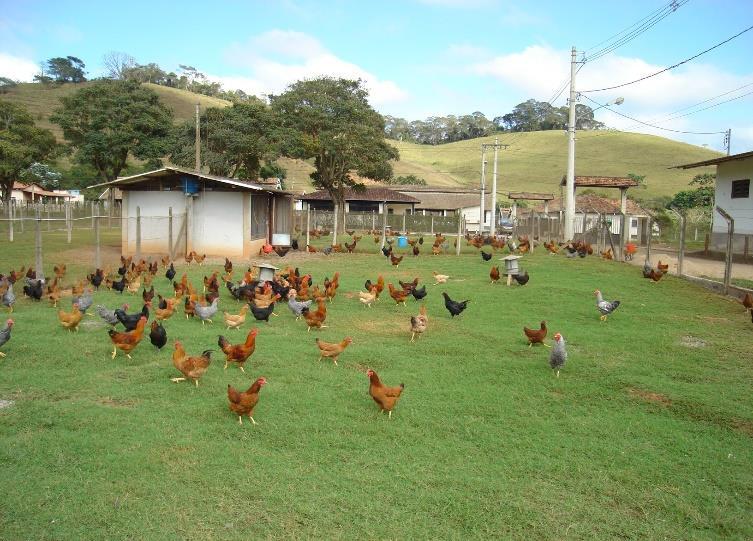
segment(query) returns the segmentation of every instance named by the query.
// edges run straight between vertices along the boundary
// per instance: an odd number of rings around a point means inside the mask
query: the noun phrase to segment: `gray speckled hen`
[[[119,321],[116,315],[114,310],[108,310],[105,306],[101,305],[97,305],[95,309],[97,314],[107,323],[112,326],[117,325]]]
[[[13,290],[13,285],[6,279],[4,279],[4,285],[7,285],[7,289],[2,296],[2,304],[9,308],[9,312],[13,313],[13,306],[16,300],[16,297]]]
[[[296,320],[300,318],[303,312],[304,308],[309,308],[313,302],[311,300],[305,301],[296,301],[297,294],[296,290],[291,289],[288,293],[288,305],[293,314],[296,316]]]
[[[565,341],[559,332],[554,335],[555,343],[550,354],[550,367],[554,370],[556,370],[556,376],[559,377],[559,373],[566,361],[568,355],[565,346]]]
[[[211,318],[217,313],[218,309],[218,304],[219,298],[215,298],[210,306],[202,306],[197,303],[195,306],[195,315],[201,319],[203,325],[207,321],[213,323]]]
[[[11,319],[8,319],[4,328],[0,332],[0,347],[9,341],[11,337],[11,330],[15,322]],[[4,353],[0,352],[0,357],[5,357]]]

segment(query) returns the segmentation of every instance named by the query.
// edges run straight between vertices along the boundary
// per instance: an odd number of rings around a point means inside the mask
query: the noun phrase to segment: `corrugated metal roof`
[[[748,159],[753,157],[753,151],[733,155],[716,158],[699,162],[695,162],[690,164],[680,165],[671,167],[677,169],[687,169],[704,166],[717,165],[724,162]]]
[[[418,199],[402,193],[398,191],[385,188],[367,188],[360,190],[348,189],[344,190],[344,197],[346,201],[365,201],[378,202],[399,203],[419,203]],[[296,198],[304,201],[325,200],[332,200],[330,195],[325,189],[297,196]]]
[[[88,188],[93,188],[105,186],[125,186],[138,183],[145,180],[176,173],[195,177],[241,188],[251,191],[262,191],[272,193],[280,193],[289,194],[289,192],[245,181],[193,171],[170,166],[156,170],[120,178],[113,181],[88,186]]]

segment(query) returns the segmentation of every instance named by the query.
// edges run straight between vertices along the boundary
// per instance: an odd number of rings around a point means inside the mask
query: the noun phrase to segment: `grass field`
[[[668,167],[721,156],[718,152],[660,137],[640,134],[605,132],[578,132],[576,173],[580,175],[624,176],[630,173],[646,175],[647,189],[631,190],[631,195],[645,199],[670,195],[688,188],[688,183],[696,173],[714,172],[713,168],[694,170],[693,174]],[[559,131],[498,134],[501,143],[511,143],[510,147],[499,154],[499,194],[511,191],[535,191],[559,194],[559,181],[566,170],[567,156],[567,137]],[[401,159],[393,164],[396,176],[414,174],[435,186],[478,187],[480,176],[480,147],[482,143],[494,143],[494,136],[435,146],[389,141],[400,150]],[[40,126],[50,129],[62,140],[62,131],[47,119],[59,104],[59,98],[72,93],[82,86],[70,84],[50,87],[25,82],[0,98],[23,104],[31,111]],[[175,113],[176,122],[192,119],[197,101],[203,108],[228,106],[227,101],[172,88],[148,84]],[[288,171],[288,186],[297,191],[311,191],[311,164],[297,160],[282,159],[280,163]],[[489,174],[491,179],[492,158],[489,154]]]
[[[166,349],[158,353],[146,339],[131,356],[110,360],[111,344],[99,318],[87,318],[77,335],[63,331],[52,308],[20,298],[13,316],[17,323],[0,364],[0,398],[14,403],[0,410],[0,529],[3,539],[356,538],[362,539],[461,538],[600,538],[699,539],[753,537],[753,397],[750,392],[750,319],[739,306],[671,276],[656,285],[640,278],[639,268],[594,259],[574,260],[537,254],[521,260],[532,276],[527,287],[491,286],[488,279],[489,265],[470,249],[461,256],[407,257],[396,271],[378,254],[324,255],[293,254],[272,263],[297,265],[319,282],[339,269],[342,285],[328,312],[327,329],[312,334],[281,305],[271,324],[260,323],[256,351],[243,374],[234,366],[223,372],[221,351],[198,387],[168,381],[177,374]],[[395,306],[387,295],[370,310],[349,295],[382,272],[388,281],[417,277],[430,285],[432,269],[453,276],[446,287],[428,285],[429,332],[415,344],[409,344],[408,317],[419,309],[412,299],[407,308]],[[189,354],[215,348],[219,333],[240,339],[253,324],[247,321],[242,332],[225,331],[219,315],[211,327],[183,319],[181,310],[165,324],[170,339],[181,338]],[[566,338],[570,357],[558,380],[548,366],[548,348],[527,346],[521,328],[543,320]],[[226,385],[245,386],[262,374],[269,380],[254,415],[259,425],[239,424],[227,407]],[[367,392],[366,367],[374,368],[387,384],[405,383],[405,392],[391,419],[379,415]],[[353,337],[338,366],[318,361],[315,336],[331,341]],[[30,245],[22,239],[11,249],[2,241],[3,271],[31,261]],[[592,295],[595,288],[624,303],[607,323],[600,323]],[[450,319],[439,292],[473,300],[461,318]],[[98,291],[94,301],[113,307],[127,299],[136,312],[141,297]],[[70,261],[70,280],[91,268],[83,258]],[[49,241],[45,252],[48,270],[63,254]],[[194,284],[218,264],[188,270]],[[161,274],[155,280],[157,291],[167,295],[173,290]],[[223,288],[220,309],[239,308]]]

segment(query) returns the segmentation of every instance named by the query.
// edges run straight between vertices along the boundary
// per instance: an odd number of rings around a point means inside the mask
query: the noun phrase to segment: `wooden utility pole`
[[[308,252],[308,248],[310,241],[310,218],[311,213],[310,204],[307,204],[306,221],[306,247]]]
[[[463,217],[461,212],[459,210],[457,215],[458,223],[456,243],[456,256],[460,256],[461,246],[462,224]]]
[[[200,133],[200,105],[198,102],[195,107],[195,170],[197,173],[201,171],[200,142],[201,142]]]
[[[172,262],[174,257],[173,234],[173,212],[172,207],[169,207],[168,212],[168,247],[169,257]]]
[[[99,218],[98,216],[94,218],[95,247],[95,267],[99,269],[101,266],[100,241],[100,225]]]
[[[725,211],[720,207],[716,205],[716,211],[728,222],[728,234],[725,261],[724,284],[724,293],[725,295],[729,293],[729,288],[731,280],[731,276],[733,259],[733,256],[734,219]]]
[[[35,244],[35,263],[37,279],[43,280],[44,278],[42,251],[41,217],[41,209],[38,205],[36,212]]]

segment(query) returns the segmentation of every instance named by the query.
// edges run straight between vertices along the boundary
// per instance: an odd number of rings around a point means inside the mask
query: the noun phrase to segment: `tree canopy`
[[[55,153],[57,146],[54,136],[49,130],[36,127],[33,118],[24,107],[0,99],[0,187],[3,201],[9,201],[14,181],[18,180],[23,172],[37,162],[41,162]]]
[[[74,151],[74,158],[77,163],[92,165],[104,182],[116,179],[125,167],[129,156],[158,164],[167,151],[169,136],[172,130],[172,111],[161,103],[156,93],[134,82],[102,80],[79,90],[71,96],[61,98],[62,107],[55,111],[49,120],[61,126],[65,137]]]
[[[397,150],[386,142],[384,134],[385,124],[383,117],[371,107],[367,100],[368,94],[361,81],[323,77],[315,79],[299,81],[289,86],[284,93],[270,97],[272,108],[276,112],[285,135],[284,153],[293,158],[308,159],[313,158],[315,171],[310,175],[315,186],[328,191],[335,203],[340,209],[344,208],[344,188],[360,184],[353,174],[378,180],[388,180],[393,175],[390,161],[400,158]]]
[[[712,207],[714,199],[714,186],[716,175],[711,173],[697,174],[689,183],[690,186],[696,186],[696,188],[691,190],[684,190],[676,193],[666,208],[676,208],[686,210],[693,208],[706,207]]]
[[[278,133],[276,129],[277,123],[269,106],[257,99],[242,103],[235,103],[232,107],[207,109],[200,117],[201,145],[201,164],[209,169],[210,174],[248,179],[257,181],[263,161],[273,161],[278,155]],[[178,165],[193,168],[195,164],[195,126],[193,121],[189,121],[177,128],[171,154],[171,161]]]
[[[84,69],[86,64],[80,59],[73,56],[57,57],[49,59],[45,62],[44,75],[59,83],[71,82],[76,83],[86,81]]]

